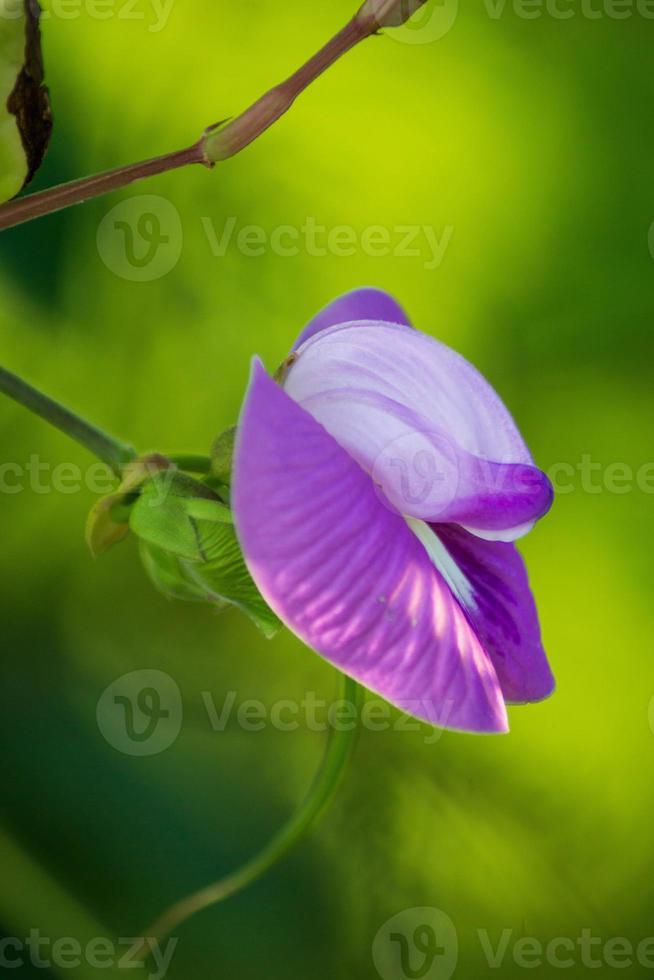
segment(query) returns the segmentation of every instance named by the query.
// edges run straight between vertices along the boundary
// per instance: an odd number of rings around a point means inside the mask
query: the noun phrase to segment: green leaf
[[[52,128],[52,118],[47,90],[44,86],[39,24],[40,8],[36,0],[0,0],[0,201],[5,201],[16,195],[31,178],[40,165],[48,144]]]

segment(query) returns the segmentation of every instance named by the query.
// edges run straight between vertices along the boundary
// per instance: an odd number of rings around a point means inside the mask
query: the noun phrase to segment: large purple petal
[[[400,512],[431,521],[457,522],[482,536],[512,539],[525,533],[551,505],[552,489],[547,477],[533,465],[532,458],[508,410],[486,380],[463,357],[425,334],[387,323],[358,323],[329,327],[302,345],[284,383],[285,391],[324,425],[337,441],[371,474]],[[419,484],[417,495],[410,489]]]
[[[444,727],[477,732],[499,732],[507,730],[505,707],[493,666],[452,592],[403,518],[381,502],[368,475],[315,420],[274,383],[256,361],[241,417],[235,457],[233,497],[235,524],[248,567],[261,592],[285,623],[304,641],[345,672],[400,707],[425,720]]]
[[[406,313],[395,299],[381,290],[369,287],[354,290],[339,297],[324,308],[310,321],[300,334],[293,346],[293,351],[315,335],[332,326],[355,321],[368,321],[387,322],[411,326]]]
[[[485,649],[492,661],[506,700],[513,703],[523,703],[542,700],[552,693],[555,683],[543,648],[537,611],[530,589],[524,561],[515,546],[507,543],[484,541],[455,526],[437,525],[434,530],[470,584],[475,606],[468,614]]]

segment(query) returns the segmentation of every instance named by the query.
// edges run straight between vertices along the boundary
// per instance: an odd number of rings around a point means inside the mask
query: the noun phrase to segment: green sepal
[[[204,544],[211,554],[210,560],[203,562],[191,562],[155,546],[146,541],[141,541],[140,550],[145,570],[156,588],[169,598],[198,602],[208,602],[220,611],[233,604],[249,617],[267,638],[271,638],[282,628],[282,623],[268,606],[259,592],[246,567],[232,525],[221,524],[214,526],[211,541],[204,537]]]
[[[297,352],[293,351],[288,356],[278,367],[273,377],[275,382],[280,385],[283,385],[287,377],[290,370],[300,356]]]
[[[101,499],[92,507],[87,519],[85,533],[87,544],[93,555],[97,557],[125,538],[129,532],[129,509],[141,486],[155,474],[170,467],[170,462],[164,457],[157,454],[150,454],[131,461],[124,469],[121,483],[115,492]]]
[[[138,458],[125,468],[122,481],[116,492],[101,500],[92,508],[87,524],[87,540],[93,553],[100,554],[132,532],[139,538],[141,557],[147,574],[157,589],[168,597],[197,602],[207,602],[220,610],[232,604],[245,613],[267,637],[271,637],[283,626],[259,592],[245,564],[234,528],[231,511],[210,486],[178,470],[165,456],[152,455]]]
[[[142,559],[147,573],[159,590],[170,597],[192,601],[206,601],[220,609],[232,604],[248,615],[266,637],[273,637],[282,625],[260,594],[245,564],[233,525],[231,512],[206,485],[176,471],[168,471],[158,474],[144,485],[138,498],[131,508],[129,520],[130,530],[140,538]]]
[[[189,601],[206,602],[206,589],[192,582],[187,575],[180,559],[175,555],[161,549],[142,540],[140,544],[140,554],[145,570],[152,582],[158,590],[169,598]]]
[[[130,513],[129,524],[131,531],[141,539],[158,548],[190,561],[204,561],[203,538],[215,524],[231,523],[231,512],[207,486],[183,474],[171,470],[157,475],[144,486]]]
[[[213,443],[211,454],[211,475],[218,483],[230,487],[231,481],[234,449],[237,430],[237,426],[232,426],[220,434]]]
[[[203,549],[207,557],[201,564],[182,563],[189,578],[197,586],[204,589],[207,600],[220,605],[227,603],[237,606],[251,618],[268,639],[272,637],[282,628],[282,623],[260,594],[246,566],[234,528],[228,524],[215,525],[208,537],[203,540]]]
[[[124,519],[124,512],[121,505],[121,495],[116,494],[101,499],[93,507],[88,515],[85,532],[86,542],[93,556],[97,557],[103,554],[126,537],[129,532],[129,525]]]

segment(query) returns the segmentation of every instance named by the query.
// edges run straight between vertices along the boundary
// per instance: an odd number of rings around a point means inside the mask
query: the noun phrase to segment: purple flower
[[[233,499],[235,524],[248,568],[264,597],[293,633],[347,674],[411,714],[441,727],[483,733],[507,731],[506,704],[545,699],[555,686],[541,643],[539,624],[524,565],[513,541],[527,532],[552,504],[552,488],[547,478],[536,466],[509,412],[491,386],[464,358],[434,339],[413,329],[396,301],[378,290],[362,289],[339,298],[315,317],[299,336],[281,384],[274,382],[256,359],[240,420],[235,457]]]

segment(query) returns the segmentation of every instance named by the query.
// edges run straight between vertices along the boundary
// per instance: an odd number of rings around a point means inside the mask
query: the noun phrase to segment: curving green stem
[[[306,834],[322,814],[334,795],[353,749],[357,726],[353,722],[351,730],[331,730],[322,762],[306,797],[285,825],[259,853],[239,869],[213,884],[177,902],[159,917],[136,942],[131,951],[133,959],[145,959],[151,950],[151,940],[161,940],[193,915],[237,893],[255,881],[291,850]],[[0,391],[65,433],[109,465],[119,475],[127,464],[136,457],[135,451],[128,445],[112,437],[36,389],[14,374],[0,366]],[[210,457],[193,455],[178,455],[170,458],[181,468],[198,473],[208,473],[212,464]],[[342,699],[358,709],[363,695],[362,689],[352,678],[342,675]]]
[[[134,959],[145,959],[152,948],[146,940],[162,940],[192,916],[232,896],[254,882],[290,851],[306,834],[322,814],[333,797],[353,750],[357,727],[354,723],[351,731],[332,730],[321,765],[304,800],[288,821],[259,853],[236,871],[203,889],[175,903],[150,926],[132,948],[131,954]],[[364,691],[352,678],[342,675],[342,698],[358,710]]]
[[[125,465],[135,458],[136,454],[133,448],[106,433],[67,408],[41,392],[16,375],[4,368],[0,367],[0,391],[66,434],[83,446],[112,468],[118,476]]]

